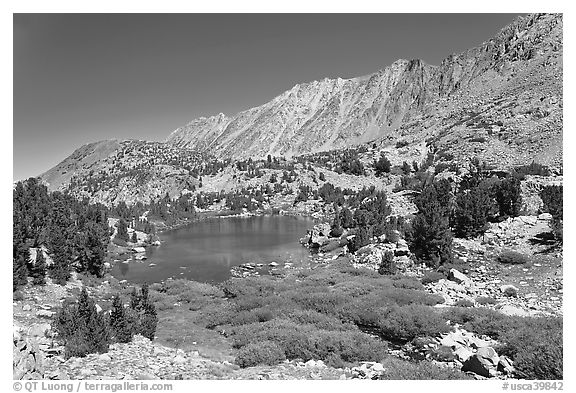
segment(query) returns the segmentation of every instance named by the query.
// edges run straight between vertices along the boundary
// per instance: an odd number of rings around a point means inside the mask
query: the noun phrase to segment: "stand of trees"
[[[103,273],[103,266],[106,248],[109,240],[107,219],[108,211],[105,206],[98,204],[89,204],[87,199],[78,200],[66,193],[56,192],[48,193],[47,188],[33,177],[24,182],[18,182],[13,191],[13,291],[27,283],[28,276],[32,276],[34,284],[43,284],[46,272],[58,283],[64,285],[69,278],[72,270],[89,273],[100,277]],[[44,246],[52,258],[53,264],[47,268],[42,250]],[[38,249],[36,261],[30,261],[30,246]]]
[[[145,284],[140,293],[134,288],[129,307],[125,307],[119,295],[113,297],[112,308],[108,317],[104,312],[97,312],[95,301],[88,295],[87,288],[83,288],[77,301],[65,303],[55,316],[53,324],[59,339],[63,341],[65,348],[65,354],[67,358],[74,356],[83,357],[91,353],[103,353],[108,351],[109,345],[113,342],[129,343],[135,334],[140,334],[153,341],[158,320],[155,308],[148,297],[148,288]]]

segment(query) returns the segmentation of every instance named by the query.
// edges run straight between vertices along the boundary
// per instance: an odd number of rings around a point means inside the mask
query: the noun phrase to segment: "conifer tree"
[[[331,226],[330,236],[335,237],[339,237],[342,235],[343,231],[340,220],[340,213],[339,215],[338,207],[336,203],[334,203],[334,218],[332,223]]]
[[[126,221],[122,219],[121,218],[118,222],[116,238],[124,241],[127,242],[129,241],[128,228]]]
[[[83,357],[90,353],[100,353],[107,352],[110,341],[110,334],[107,321],[103,315],[98,313],[94,302],[89,296],[85,287],[81,292],[77,303],[71,303],[65,304],[61,310],[56,314],[54,325],[59,337],[64,341],[66,357],[76,356]]]
[[[419,210],[412,222],[412,230],[409,235],[410,244],[409,245],[411,250],[417,258],[435,267],[452,261],[452,236],[449,224],[449,213],[446,207],[445,197],[445,186],[436,183],[427,186],[415,201]]]
[[[138,241],[136,231],[133,231],[131,238],[131,242],[133,243],[137,243]]]
[[[46,263],[43,251],[40,247],[37,250],[35,263],[32,268],[30,274],[33,279],[33,285],[45,285],[46,267]]]
[[[490,194],[487,190],[480,186],[476,186],[470,190],[464,190],[456,196],[454,215],[454,230],[456,236],[466,238],[472,238],[484,233],[488,226],[488,220],[494,212],[494,204]]]
[[[510,176],[494,186],[495,194],[495,198],[499,206],[500,217],[515,217],[519,215],[522,202],[521,189],[521,181],[516,177]]]
[[[129,320],[124,309],[124,307],[120,298],[119,295],[116,295],[113,300],[112,304],[112,308],[110,316],[110,324],[112,337],[116,342],[126,343],[131,341],[133,334],[133,330],[129,323]]]
[[[347,207],[343,207],[341,211],[340,212],[340,221],[343,228],[352,228],[355,226],[354,219],[352,212]]]

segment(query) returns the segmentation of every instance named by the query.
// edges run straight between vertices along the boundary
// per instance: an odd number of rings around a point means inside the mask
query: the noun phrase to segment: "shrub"
[[[476,308],[452,307],[444,312],[443,316],[452,322],[463,325],[465,329],[481,335],[487,335],[495,339],[499,339],[500,335],[509,329],[513,329],[518,319],[506,315],[494,310],[486,308]]]
[[[424,290],[422,283],[415,278],[411,277],[399,276],[395,276],[397,277],[393,277],[393,281],[392,283],[394,287],[399,288],[409,289],[416,290],[420,290],[420,291]]]
[[[404,140],[401,140],[397,141],[397,142],[395,146],[397,148],[401,148],[406,146],[410,143],[409,142]]]
[[[497,258],[497,259],[500,263],[509,264],[526,264],[528,261],[528,257],[525,255],[521,253],[515,251],[509,250],[504,250]]]
[[[458,370],[450,368],[440,367],[429,361],[412,362],[389,356],[381,362],[386,370],[380,377],[380,379],[393,380],[465,380],[474,378]]]
[[[455,304],[456,307],[472,307],[474,306],[474,302],[471,301],[466,299],[459,299]]]
[[[541,317],[537,318],[519,318],[513,329],[506,330],[501,336],[499,340],[504,343],[497,351],[512,358],[517,376],[528,379],[549,380],[556,380],[563,379],[563,326],[561,318],[552,318]]]
[[[289,313],[287,316],[293,322],[303,325],[312,325],[318,329],[329,331],[338,331],[355,330],[357,329],[355,325],[348,323],[344,323],[338,318],[311,310],[296,310]]]
[[[283,350],[275,343],[271,341],[263,341],[261,342],[251,343],[241,348],[237,354],[235,362],[241,367],[249,367],[261,364],[270,365],[275,365],[285,360],[286,357]]]
[[[531,164],[527,165],[519,166],[514,169],[514,174],[521,179],[524,179],[526,175],[551,176],[551,171],[547,166],[537,163],[533,161]]]
[[[433,336],[442,333],[448,332],[450,329],[443,318],[430,307],[416,304],[399,307],[393,307],[387,310],[380,318],[378,322],[378,329],[380,334],[387,339],[403,341],[409,341],[419,336]]]
[[[446,277],[444,274],[436,271],[428,271],[430,272],[426,272],[421,280],[422,284],[424,285],[435,282],[439,281],[441,279],[445,279]]]
[[[491,297],[483,296],[481,296],[475,299],[476,303],[481,304],[479,305],[496,304],[499,302],[497,300]]]

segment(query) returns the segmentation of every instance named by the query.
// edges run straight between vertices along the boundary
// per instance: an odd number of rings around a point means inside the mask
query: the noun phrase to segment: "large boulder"
[[[399,239],[396,244],[396,248],[394,251],[394,255],[397,256],[406,256],[410,254],[409,248],[407,242],[403,239]]]
[[[477,350],[477,353],[469,357],[463,364],[462,371],[469,371],[487,378],[493,377],[497,375],[497,369],[500,358],[494,349],[490,347],[484,347]]]
[[[42,323],[38,324],[32,324],[28,330],[28,335],[34,337],[44,337],[49,330],[50,332],[51,326],[49,323]]]
[[[454,269],[450,269],[448,276],[448,279],[459,284],[466,285],[471,283],[471,279],[456,269],[452,268]]]

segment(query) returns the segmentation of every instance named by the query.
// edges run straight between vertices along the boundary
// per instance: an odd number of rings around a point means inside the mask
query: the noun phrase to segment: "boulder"
[[[112,360],[110,356],[108,354],[104,353],[105,354],[100,354],[98,357],[99,360],[105,362],[110,362]]]
[[[513,285],[508,284],[500,286],[500,291],[507,296],[512,297],[517,297],[519,289]]]
[[[455,357],[460,361],[464,363],[465,362],[474,354],[469,348],[465,347],[458,347],[454,352]]]
[[[489,363],[495,368],[497,367],[499,361],[499,357],[496,351],[491,347],[482,347],[477,350],[476,355],[484,360]]]
[[[146,251],[147,250],[143,247],[133,247],[132,250],[133,252],[138,253],[145,253]]]
[[[454,269],[450,269],[448,276],[448,279],[459,284],[463,284],[465,285],[471,282],[471,279],[456,269],[452,268]]]
[[[36,312],[36,316],[44,318],[51,318],[55,313],[56,312],[45,310],[39,310]]]
[[[180,355],[176,355],[173,359],[172,362],[175,364],[183,364],[187,362],[187,360],[184,356]]]
[[[25,304],[24,306],[23,304],[22,310],[25,311],[31,311],[31,306],[29,304]]]
[[[541,213],[543,214],[538,215],[538,220],[547,221],[552,219],[552,215],[549,213]]]
[[[531,315],[531,313],[530,312],[518,307],[510,305],[504,305],[498,310],[501,312],[506,315],[511,316],[517,316],[526,317]]]
[[[39,324],[35,324],[31,325],[28,331],[28,335],[30,336],[43,337],[51,329],[51,325],[47,323],[43,323]]]
[[[502,373],[510,375],[510,374],[514,373],[515,369],[514,369],[512,360],[510,359],[506,356],[502,355],[503,356],[500,356],[497,368],[498,371]]]
[[[469,371],[484,377],[489,378],[496,375],[496,369],[492,363],[477,354],[474,354],[467,359],[463,364],[461,370],[465,372]]]
[[[403,239],[399,239],[396,244],[396,248],[394,251],[394,255],[398,257],[399,256],[406,256],[410,254],[409,248],[407,242]]]

